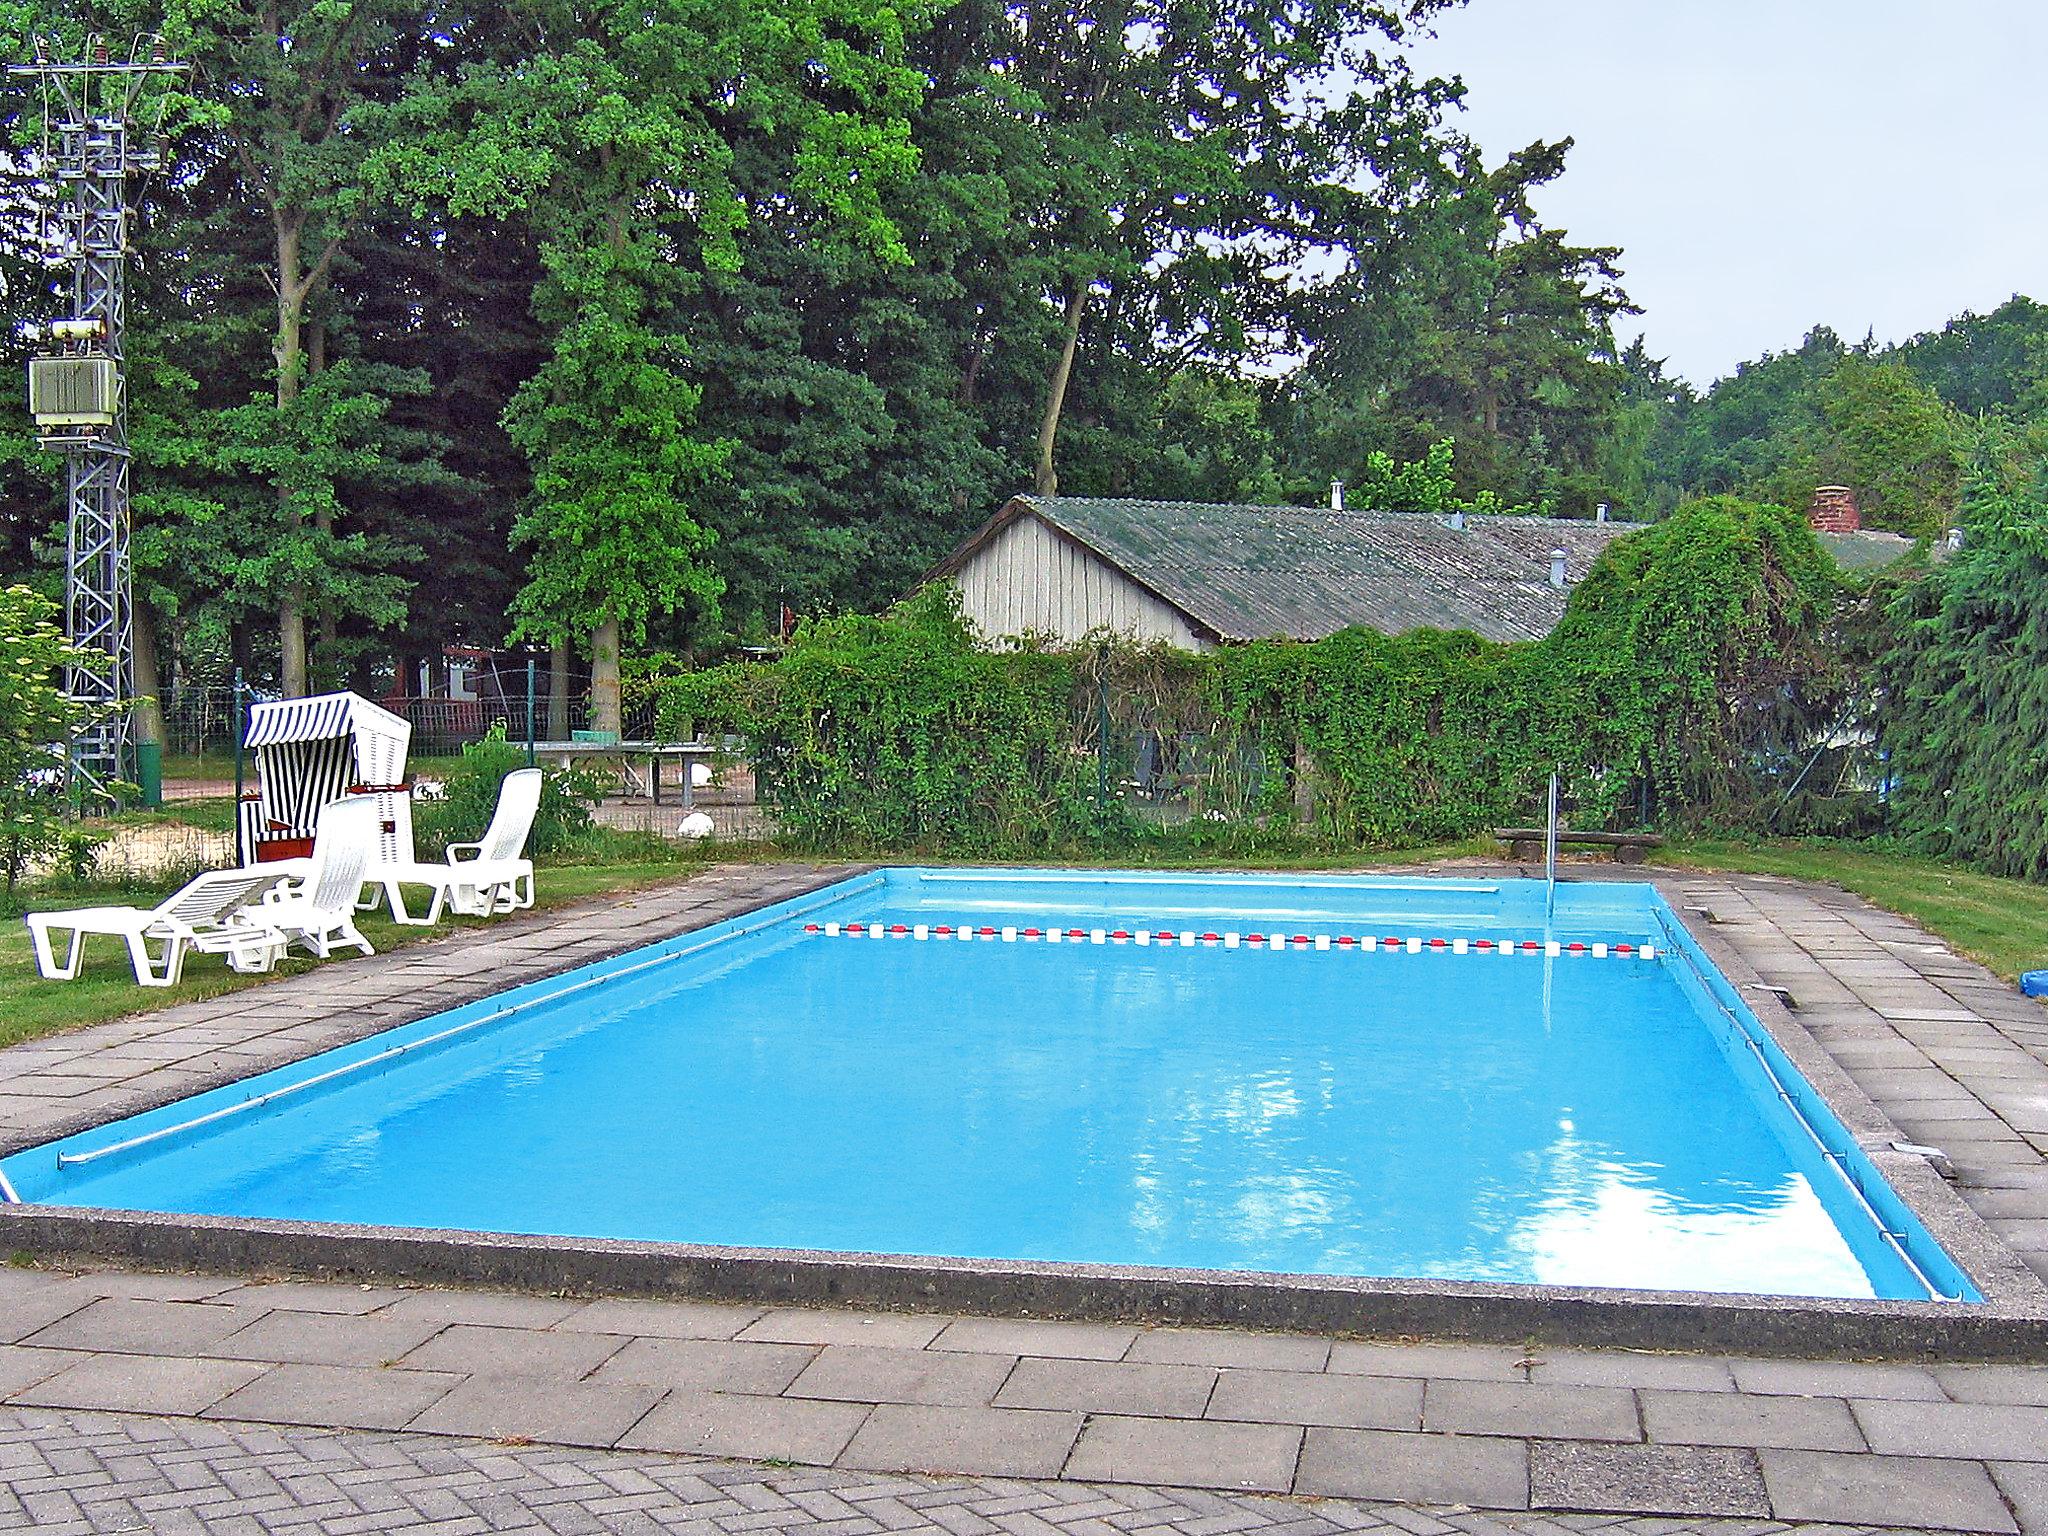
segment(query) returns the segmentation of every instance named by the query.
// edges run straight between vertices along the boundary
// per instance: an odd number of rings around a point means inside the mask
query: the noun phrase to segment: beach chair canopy
[[[251,709],[245,744],[255,758],[258,790],[253,801],[245,801],[245,859],[303,856],[309,851],[321,807],[350,794],[377,794],[398,806],[405,800],[406,759],[412,727],[408,720],[350,691],[257,704]],[[406,816],[404,856],[410,858],[410,815]]]

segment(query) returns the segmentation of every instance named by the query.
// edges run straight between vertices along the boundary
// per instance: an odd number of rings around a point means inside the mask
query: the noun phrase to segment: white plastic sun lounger
[[[540,769],[518,769],[505,777],[489,828],[480,842],[449,845],[445,862],[384,863],[369,871],[368,880],[381,885],[395,921],[413,925],[430,925],[439,921],[444,909],[476,917],[512,911],[533,906],[533,864],[522,854],[539,808],[543,779]],[[407,884],[432,886],[435,895],[425,916],[414,918],[404,906],[400,888]]]
[[[179,982],[187,950],[225,954],[232,969],[244,972],[269,971],[286,950],[285,936],[249,910],[285,878],[281,871],[254,868],[203,873],[154,909],[107,906],[26,915],[40,975],[50,979],[74,979],[79,975],[83,937],[90,933],[117,936],[126,940],[138,985],[166,988]],[[65,959],[59,964],[53,952],[52,931],[69,931]],[[161,944],[160,959],[151,960],[150,943]]]
[[[359,796],[331,802],[319,812],[312,855],[282,872],[294,878],[270,892],[252,919],[276,930],[321,958],[327,958],[337,944],[349,944],[367,955],[376,950],[354,925],[356,902],[376,849],[381,812],[373,797]]]

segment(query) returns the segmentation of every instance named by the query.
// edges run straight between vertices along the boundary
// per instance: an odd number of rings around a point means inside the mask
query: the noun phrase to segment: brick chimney
[[[1852,489],[1844,486],[1821,486],[1816,489],[1807,515],[1810,526],[1818,532],[1835,533],[1852,533],[1861,530],[1860,515]]]

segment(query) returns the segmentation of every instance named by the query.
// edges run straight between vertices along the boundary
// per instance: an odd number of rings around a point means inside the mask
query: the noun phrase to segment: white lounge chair
[[[47,979],[75,979],[79,974],[83,938],[88,934],[114,935],[126,941],[138,985],[167,988],[179,982],[187,950],[225,954],[232,969],[242,972],[267,972],[286,951],[285,935],[248,910],[285,879],[281,871],[255,868],[203,873],[157,907],[105,906],[26,915],[39,973]],[[69,931],[65,960],[56,961],[51,938],[53,930]],[[161,944],[161,958],[151,960],[150,943]]]
[[[479,917],[533,906],[533,864],[522,854],[537,814],[543,786],[541,769],[517,769],[502,780],[497,806],[483,838],[479,842],[452,844],[447,848],[445,862],[386,863],[372,870],[367,878],[381,885],[395,921],[418,926],[436,923],[445,909]],[[433,900],[424,917],[413,918],[404,905],[400,887],[407,884],[432,886]]]
[[[292,860],[292,879],[270,892],[249,920],[280,932],[319,958],[327,958],[338,943],[352,945],[367,955],[376,950],[354,925],[356,903],[376,851],[381,811],[372,797],[357,796],[331,802],[319,811],[312,854],[302,863]]]

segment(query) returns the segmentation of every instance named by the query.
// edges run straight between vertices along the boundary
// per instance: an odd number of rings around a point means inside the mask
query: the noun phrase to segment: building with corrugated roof
[[[1467,630],[1494,641],[1531,640],[1547,634],[1563,614],[1571,586],[1584,578],[1606,543],[1637,525],[1603,521],[1067,497],[1017,496],[926,576],[958,587],[965,615],[991,640],[1035,635],[1070,643],[1102,631],[1193,650],[1269,638],[1315,640],[1356,625],[1393,635],[1420,629]]]

